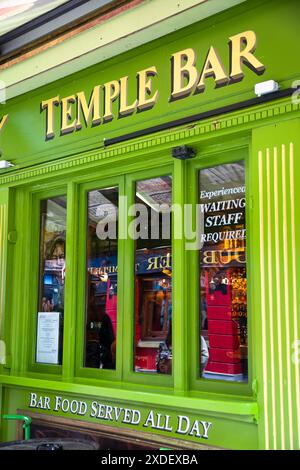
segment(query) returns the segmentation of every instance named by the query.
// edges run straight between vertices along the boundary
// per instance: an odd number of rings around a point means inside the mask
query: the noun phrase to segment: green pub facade
[[[1,105],[0,144],[3,159],[15,165],[0,172],[0,323],[1,345],[0,388],[1,417],[10,413],[32,417],[32,435],[90,435],[118,448],[137,446],[151,448],[300,449],[300,292],[300,202],[300,93],[300,63],[298,47],[300,5],[297,0],[279,1],[248,1],[110,59],[12,99]],[[16,422],[1,419],[1,440],[16,439]],[[273,81],[280,85],[266,94],[254,88],[258,83]]]

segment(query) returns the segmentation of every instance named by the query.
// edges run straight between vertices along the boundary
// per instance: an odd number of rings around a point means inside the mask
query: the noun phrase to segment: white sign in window
[[[38,312],[37,338],[36,363],[55,364],[59,364],[59,340],[60,320],[61,312]]]

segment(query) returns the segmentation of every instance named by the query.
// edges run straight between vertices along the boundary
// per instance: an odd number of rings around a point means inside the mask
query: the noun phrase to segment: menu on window
[[[38,312],[37,336],[36,363],[55,364],[59,364],[59,336],[60,322],[61,312]]]

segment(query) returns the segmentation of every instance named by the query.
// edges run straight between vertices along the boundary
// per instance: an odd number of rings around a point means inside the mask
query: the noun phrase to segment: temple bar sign
[[[134,79],[135,83],[130,83],[129,76],[125,75],[118,80],[112,80],[100,85],[95,85],[88,98],[84,90],[65,97],[55,96],[40,102],[40,112],[45,115],[46,127],[46,140],[52,139],[57,135],[65,135],[89,126],[97,126],[111,121],[116,118],[129,116],[135,113],[153,109],[159,98],[159,72],[154,64],[145,69],[138,71]],[[216,88],[233,84],[240,81],[244,78],[243,66],[246,66],[258,75],[262,75],[267,68],[254,56],[257,40],[255,32],[247,31],[229,37],[228,45],[231,69],[227,71],[216,48],[212,45],[207,51],[204,62],[199,66],[197,59],[197,52],[191,47],[172,54],[170,61],[170,102],[188,97],[194,94],[199,94],[205,91],[207,78],[214,78]],[[137,90],[134,99],[129,99],[129,88]],[[118,113],[113,113],[113,104],[118,101]],[[59,129],[55,128],[56,119],[60,119]],[[165,85],[165,76],[163,81]]]

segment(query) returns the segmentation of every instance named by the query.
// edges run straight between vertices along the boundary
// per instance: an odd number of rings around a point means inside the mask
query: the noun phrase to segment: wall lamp
[[[270,80],[256,84],[254,89],[255,93],[258,97],[271,93],[273,93],[279,90],[279,85],[276,81],[272,80]]]
[[[0,160],[0,170],[6,169],[12,167],[16,166],[15,165],[9,161],[5,160]]]

